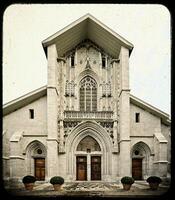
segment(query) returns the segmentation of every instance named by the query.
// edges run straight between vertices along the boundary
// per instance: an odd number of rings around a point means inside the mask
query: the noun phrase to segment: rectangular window
[[[140,122],[140,113],[135,113],[135,122],[138,123]]]
[[[104,56],[102,59],[102,68],[105,68],[106,66],[106,60]]]
[[[34,109],[29,109],[29,117],[30,119],[34,119]]]
[[[75,63],[74,56],[71,56],[71,67],[74,67]]]

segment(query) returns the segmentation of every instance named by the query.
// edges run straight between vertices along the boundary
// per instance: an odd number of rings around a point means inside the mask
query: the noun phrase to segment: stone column
[[[59,99],[58,76],[57,78],[58,73],[57,54],[56,45],[54,44],[49,46],[48,46],[47,50],[48,60],[48,72],[47,101],[47,129],[48,133],[47,144],[47,155],[48,179],[57,174],[58,174],[58,107]]]
[[[119,58],[120,60],[120,82],[119,101],[119,127],[120,139],[119,143],[120,147],[119,164],[120,176],[131,176],[131,167],[130,148],[130,99],[129,80],[129,50],[124,47],[121,47]]]

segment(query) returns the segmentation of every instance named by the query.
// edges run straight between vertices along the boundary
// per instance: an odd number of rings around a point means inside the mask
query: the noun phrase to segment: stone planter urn
[[[34,183],[25,183],[24,185],[26,190],[32,191],[34,186]]]
[[[53,184],[53,187],[55,191],[60,191],[61,189],[61,185],[59,184]]]
[[[126,190],[130,190],[131,187],[134,182],[134,179],[132,177],[124,176],[126,177],[122,177],[121,182],[123,185],[123,189]]]
[[[149,177],[148,177],[146,181],[148,182],[151,190],[157,190],[159,187],[159,185],[162,181],[160,177],[155,176],[151,176]]]
[[[26,190],[32,191],[35,184],[36,178],[34,176],[28,175],[26,176],[24,176],[22,180],[22,181],[24,185]]]
[[[123,189],[126,190],[130,190],[131,186],[131,184],[123,184]]]
[[[60,176],[55,176],[50,179],[50,183],[52,184],[55,191],[60,191],[61,189],[62,184],[64,184],[64,178]]]

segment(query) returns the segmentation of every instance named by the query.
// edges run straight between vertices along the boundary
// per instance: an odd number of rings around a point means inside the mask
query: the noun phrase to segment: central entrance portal
[[[76,157],[77,175],[77,180],[84,181],[88,180],[87,179],[87,167],[88,169],[87,165],[90,163],[87,163],[87,157],[85,156],[78,156]],[[89,169],[91,180],[101,180],[101,156],[91,156],[90,171]]]
[[[101,149],[98,143],[95,139],[90,136],[87,136],[81,140],[77,147],[77,153],[78,155],[76,157],[76,180],[84,181],[89,180],[87,181],[94,180],[101,180]]]

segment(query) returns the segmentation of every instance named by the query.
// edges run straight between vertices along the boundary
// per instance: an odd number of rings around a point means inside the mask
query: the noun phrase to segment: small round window
[[[37,152],[38,154],[42,154],[42,150],[40,149],[38,149]]]
[[[137,149],[135,152],[135,155],[139,155],[139,151]]]

